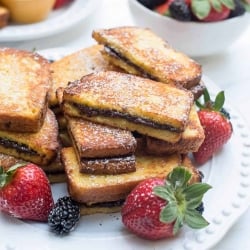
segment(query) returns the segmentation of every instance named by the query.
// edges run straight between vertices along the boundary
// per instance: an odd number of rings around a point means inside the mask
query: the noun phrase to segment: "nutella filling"
[[[118,207],[122,206],[125,200],[121,199],[120,200],[114,201],[105,202],[101,202],[93,204],[84,204],[85,206],[90,208],[93,207],[107,207],[111,208],[114,207]]]
[[[31,155],[40,155],[37,152],[32,149],[31,149],[26,145],[25,144],[16,142],[6,138],[0,138],[0,145],[1,145],[6,148],[9,148],[14,149],[19,153],[23,153]]]
[[[134,68],[135,68],[135,70],[139,72],[142,77],[148,78],[153,80],[157,80],[157,78],[151,75],[138,66],[133,63],[128,59],[124,57],[119,53],[112,48],[106,45],[107,46],[104,46],[105,51],[111,56],[123,61],[130,66]]]
[[[83,114],[89,117],[98,116],[100,115],[106,117],[118,118],[122,118],[134,123],[139,124],[140,124],[155,128],[157,129],[168,130],[172,132],[178,132],[176,133],[182,132],[182,130],[178,128],[176,128],[170,125],[157,123],[151,120],[131,115],[127,113],[123,113],[115,110],[108,110],[100,109],[89,107],[83,104],[71,103],[71,104],[79,110],[81,114]]]
[[[114,163],[120,163],[121,161],[126,162],[135,162],[135,156],[133,155],[129,155],[127,156],[110,157],[102,158],[81,158],[81,162],[87,165],[91,165],[96,163],[97,161],[99,164]]]

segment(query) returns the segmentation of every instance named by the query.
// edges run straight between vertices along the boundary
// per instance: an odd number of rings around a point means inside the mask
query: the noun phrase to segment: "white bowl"
[[[145,7],[136,0],[129,0],[129,5],[135,24],[141,27],[149,28],[168,42],[176,49],[183,52],[189,56],[196,57],[206,56],[222,52],[229,48],[243,33],[249,26],[250,29],[250,14],[246,12],[243,16],[236,17],[221,21],[208,23],[202,22],[196,22],[192,21],[188,22],[182,22],[169,17],[163,16]]]

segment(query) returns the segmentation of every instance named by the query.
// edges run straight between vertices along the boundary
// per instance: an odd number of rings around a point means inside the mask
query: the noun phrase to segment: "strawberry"
[[[196,103],[200,110],[198,111],[198,115],[205,134],[205,138],[198,151],[193,153],[195,161],[199,164],[203,164],[207,161],[217,152],[222,149],[223,146],[231,137],[233,130],[232,123],[231,125],[229,114],[224,110],[223,106],[225,99],[224,93],[222,90],[216,97],[215,102],[211,101],[209,93],[208,93],[207,88],[204,92],[204,102],[203,106],[198,100]]]
[[[13,166],[6,171],[0,166],[0,210],[20,219],[25,219],[41,221],[47,221],[49,213],[52,208],[54,204],[51,189],[47,177],[41,168],[36,165],[29,163],[25,163],[21,164],[17,164]]]
[[[156,7],[154,10],[155,11],[160,14],[163,15],[169,15],[168,12],[169,7],[170,3],[174,0],[167,0],[166,2]]]
[[[58,9],[68,4],[74,0],[56,0],[54,5],[53,8],[54,9]]]
[[[123,224],[132,232],[141,237],[148,239],[154,240],[173,237],[180,229],[185,224],[196,229],[206,227],[208,224],[199,211],[195,209],[201,205],[203,196],[206,191],[212,187],[210,185],[203,183],[197,183],[190,185],[189,181],[192,175],[189,171],[182,167],[177,167],[170,173],[166,179],[160,178],[150,178],[138,184],[127,197],[121,211],[122,219]]]
[[[199,0],[192,0],[191,5],[191,9],[194,15],[194,16],[198,18],[198,20],[206,22],[211,22],[223,20],[229,17],[230,11],[234,9],[235,7],[234,0],[214,0],[216,1],[206,0],[201,1]]]

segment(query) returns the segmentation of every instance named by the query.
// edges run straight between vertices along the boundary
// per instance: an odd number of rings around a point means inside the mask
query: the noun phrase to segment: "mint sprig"
[[[201,203],[204,195],[211,187],[209,184],[203,183],[197,183],[191,184],[189,183],[192,175],[185,167],[177,167],[169,174],[165,182],[165,186],[158,186],[153,189],[153,193],[157,196],[167,201],[167,205],[163,208],[160,214],[160,220],[164,223],[170,223],[174,222],[174,226],[173,233],[176,234],[183,225],[186,224],[190,227],[195,229],[199,229],[205,227],[209,224],[206,220],[196,209]]]

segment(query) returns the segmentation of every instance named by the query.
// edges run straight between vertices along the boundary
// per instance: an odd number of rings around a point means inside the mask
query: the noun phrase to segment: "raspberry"
[[[171,3],[169,7],[170,15],[175,19],[182,21],[190,21],[192,16],[191,13],[190,9],[188,5],[185,0],[176,0]]]

